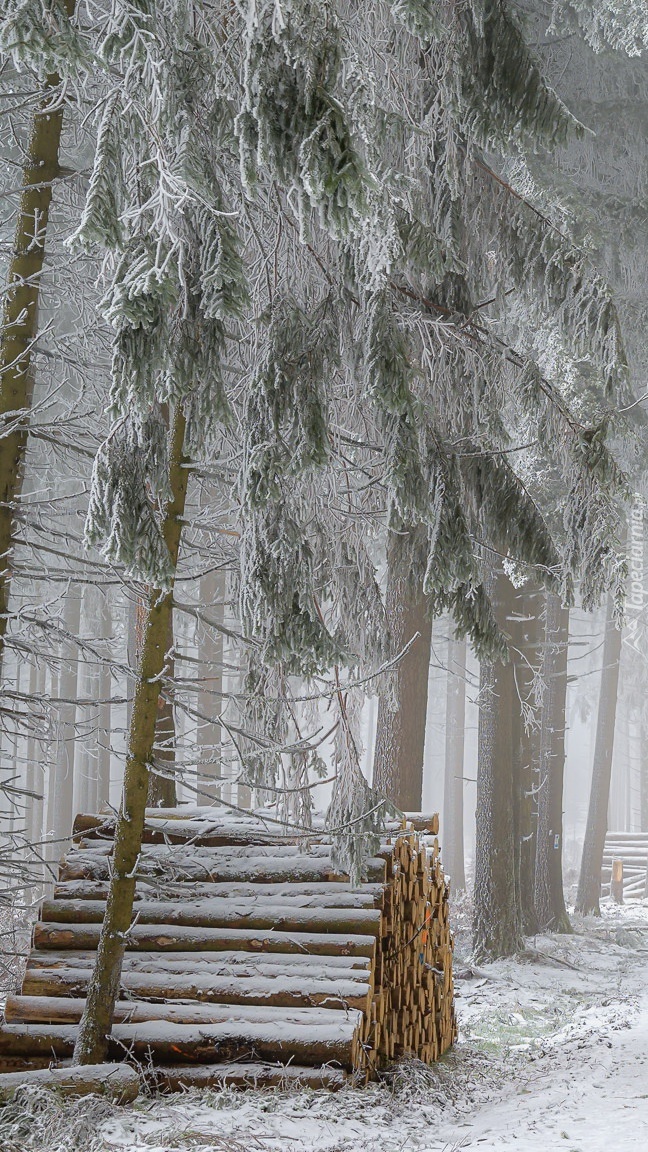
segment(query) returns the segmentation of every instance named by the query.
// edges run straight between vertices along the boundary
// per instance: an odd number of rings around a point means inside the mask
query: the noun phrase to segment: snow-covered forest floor
[[[648,902],[618,908],[604,905],[602,920],[576,921],[576,935],[528,939],[525,956],[474,969],[466,959],[469,942],[461,921],[468,917],[459,909],[456,964],[460,1039],[452,1053],[432,1069],[414,1065],[398,1068],[390,1083],[331,1094],[325,1091],[199,1092],[158,1100],[143,1098],[123,1109],[93,1098],[61,1106],[42,1095],[27,1095],[0,1115],[0,1147],[6,1152],[255,1152],[437,1152],[473,1148],[486,1152],[512,1147],[522,1151],[631,1152],[648,1147]]]

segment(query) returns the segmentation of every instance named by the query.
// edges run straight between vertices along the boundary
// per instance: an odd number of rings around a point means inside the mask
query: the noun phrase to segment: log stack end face
[[[135,917],[127,945],[110,1058],[148,1064],[154,1087],[170,1091],[187,1085],[306,1083],[339,1087],[347,1076],[368,1080],[395,1059],[410,1055],[430,1064],[446,1052],[456,1038],[447,883],[440,865],[436,817],[417,818],[404,829],[390,827],[377,857],[369,862],[367,883],[355,890],[333,869],[329,845],[323,835],[305,845],[270,831],[251,817],[239,820],[222,813],[187,817],[181,809],[149,814],[138,879]],[[0,1074],[69,1061],[91,974],[107,892],[113,829],[105,817],[81,816],[76,823],[78,842],[63,861],[53,899],[44,902],[20,995],[8,997],[4,1026],[0,1028]]]

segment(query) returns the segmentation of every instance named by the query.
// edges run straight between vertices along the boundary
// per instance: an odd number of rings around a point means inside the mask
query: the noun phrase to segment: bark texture
[[[99,940],[96,963],[74,1051],[75,1064],[99,1064],[106,1058],[115,1002],[119,992],[123,955],[128,931],[131,925],[136,880],[135,872],[141,846],[149,781],[149,766],[153,757],[161,679],[165,669],[173,594],[172,590],[165,594],[151,590],[137,683],[131,717],[128,752],[125,769],[121,807],[116,826],[113,866],[106,911]],[[176,409],[171,430],[170,483],[172,497],[165,511],[163,532],[174,567],[177,563],[189,473],[183,453],[185,420],[181,410]]]
[[[52,108],[60,79],[56,73],[46,77],[43,97],[34,118],[26,155],[14,242],[8,269],[8,287],[4,298],[0,342],[0,416],[9,426],[0,441],[0,662],[1,666],[8,620],[12,549],[16,502],[22,492],[23,464],[29,429],[29,413],[33,393],[32,350],[38,334],[38,307],[45,252],[45,244],[54,182],[59,174],[59,156],[64,106],[62,102]],[[74,0],[66,0],[65,8],[70,17],[74,10]]]
[[[473,945],[476,958],[486,960],[511,955],[523,947],[517,863],[515,807],[516,801],[516,783],[513,776],[512,740],[512,715],[519,703],[516,696],[513,663],[498,662],[483,662],[481,667],[476,825],[476,848],[473,935]],[[490,595],[499,624],[505,634],[509,634],[509,622],[513,609],[513,586],[501,570],[490,578]]]
[[[571,932],[571,926],[565,906],[562,869],[563,851],[563,792],[565,753],[567,669],[569,630],[569,609],[562,607],[559,597],[549,591],[546,595],[545,616],[545,642],[543,668],[543,694],[540,735],[540,752],[538,790],[538,816],[535,869],[535,905],[541,929],[562,932]]]
[[[173,611],[171,606],[167,629],[167,655],[165,663],[166,673],[158,701],[154,761],[155,770],[150,772],[147,805],[151,807],[174,807],[176,803],[175,758],[176,734],[172,683],[175,668],[173,656],[174,640]]]
[[[379,698],[373,785],[404,811],[417,812],[421,810],[424,753],[432,624],[422,586],[420,555],[427,545],[427,528],[401,531],[390,530],[387,551],[387,582],[386,605],[392,655],[401,651],[418,631],[419,636],[390,675],[390,686]]]
[[[74,792],[76,739],[76,706],[78,679],[78,648],[65,638],[61,644],[59,670],[53,681],[54,695],[58,697],[57,712],[57,729],[55,759],[51,769],[53,777],[48,790],[47,832],[54,836],[48,856],[57,861],[62,853],[61,841],[70,836],[74,814],[73,796]],[[64,604],[64,626],[69,637],[77,637],[80,629],[81,595],[79,585],[70,585]]]
[[[464,767],[466,640],[450,640],[448,648],[448,669],[446,705],[444,801],[442,837],[442,853],[445,871],[450,875],[452,892],[457,892],[465,889],[463,818],[463,781]]]
[[[537,679],[541,669],[544,632],[542,617],[543,591],[537,583],[530,581],[512,594],[512,610],[508,625],[512,639],[511,657],[513,666],[515,691],[512,715],[512,767],[515,789],[516,853],[520,906],[524,935],[533,935],[539,931],[539,923],[534,896],[537,818],[536,790],[538,777],[539,739]]]
[[[199,644],[202,682],[197,697],[197,708],[199,716],[197,737],[200,750],[197,787],[197,804],[206,805],[218,801],[222,791],[221,779],[222,775],[221,748],[222,735],[219,720],[223,702],[223,666],[224,648],[222,631],[202,623]],[[216,570],[205,574],[200,581],[200,604],[210,618],[222,625],[224,621],[224,608],[226,592],[226,576],[224,571]]]
[[[576,910],[583,914],[600,915],[600,901],[601,871],[607,824],[615,728],[622,635],[613,618],[613,605],[610,597],[607,606],[603,655],[603,662],[589,806],[576,905]]]

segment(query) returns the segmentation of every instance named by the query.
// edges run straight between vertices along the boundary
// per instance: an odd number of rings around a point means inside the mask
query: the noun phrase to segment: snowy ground
[[[0,1113],[0,1146],[4,1152],[330,1152],[450,1152],[454,1149],[498,1150],[511,1147],[521,1152],[644,1152],[648,1147],[648,903],[604,909],[603,919],[576,922],[577,934],[571,937],[539,937],[528,941],[528,953],[520,960],[501,962],[475,970],[462,960],[463,932],[459,932],[457,966],[461,1039],[452,1053],[431,1071],[417,1065],[399,1069],[391,1083],[332,1094],[324,1092],[194,1092],[164,1100],[144,1099],[122,1110],[95,1099],[61,1107],[38,1095]]]

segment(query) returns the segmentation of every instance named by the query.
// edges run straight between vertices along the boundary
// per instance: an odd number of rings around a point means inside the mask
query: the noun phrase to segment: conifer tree
[[[16,510],[22,487],[23,462],[27,443],[34,377],[33,350],[38,337],[39,299],[44,266],[49,215],[56,181],[60,174],[59,153],[64,112],[59,71],[63,65],[82,59],[84,54],[71,23],[76,0],[63,0],[54,4],[48,21],[39,4],[7,5],[0,13],[0,51],[13,59],[16,68],[28,68],[39,81],[41,95],[33,115],[22,175],[22,185],[11,258],[8,266],[0,333],[0,413],[7,428],[0,439],[0,671],[10,613],[11,562]]]

